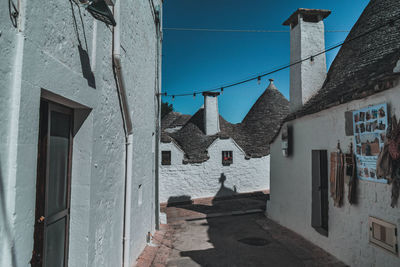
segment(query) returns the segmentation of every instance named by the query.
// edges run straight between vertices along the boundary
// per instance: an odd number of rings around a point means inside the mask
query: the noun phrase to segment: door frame
[[[42,266],[46,261],[46,243],[47,237],[45,229],[48,225],[64,217],[66,218],[65,229],[64,254],[64,266],[68,266],[69,235],[70,213],[71,191],[71,181],[72,159],[74,114],[74,110],[70,108],[54,102],[45,99],[41,99],[40,108],[39,131],[38,146],[37,169],[36,194],[35,220],[34,225],[34,245],[32,254],[31,265],[36,267]],[[66,209],[63,210],[52,216],[51,220],[49,222],[46,206],[48,202],[48,185],[47,180],[49,176],[49,163],[50,159],[49,154],[49,148],[51,124],[51,112],[54,111],[68,115],[70,118],[68,155],[66,193]]]

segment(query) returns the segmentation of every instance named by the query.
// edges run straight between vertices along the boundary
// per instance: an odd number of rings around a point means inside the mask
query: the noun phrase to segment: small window
[[[171,165],[171,151],[162,151],[162,165]]]
[[[373,217],[369,217],[369,239],[370,243],[374,244],[392,253],[397,255],[398,253],[397,234],[397,230],[396,225],[389,223]]]
[[[222,165],[227,166],[228,166],[233,163],[233,151],[222,151]]]

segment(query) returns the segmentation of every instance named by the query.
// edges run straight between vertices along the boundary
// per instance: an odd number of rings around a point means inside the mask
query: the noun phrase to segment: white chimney
[[[218,105],[218,98],[219,92],[205,92],[203,93],[204,99],[204,127],[206,135],[212,135],[216,134],[220,132],[219,118]]]
[[[310,57],[325,50],[324,25],[323,19],[329,16],[331,11],[327,10],[313,9],[308,9],[300,8],[289,17],[282,25],[290,25],[290,62],[291,64]],[[290,69],[290,108],[292,112],[299,110],[322,86],[327,76],[326,58],[325,53],[294,65]]]

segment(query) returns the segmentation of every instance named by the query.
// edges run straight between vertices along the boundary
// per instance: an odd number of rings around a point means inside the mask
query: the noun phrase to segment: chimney
[[[220,132],[219,118],[218,105],[218,98],[219,92],[205,92],[203,93],[204,99],[204,127],[206,135],[212,135],[216,134]]]
[[[300,8],[291,15],[282,25],[290,26],[290,63],[292,64],[303,59],[311,58],[298,64],[291,66],[290,71],[290,108],[292,112],[299,110],[322,86],[326,78],[327,72],[325,53],[314,57],[310,57],[325,50],[324,28],[324,24],[323,20],[330,15],[331,11],[327,10],[313,9],[308,9]]]

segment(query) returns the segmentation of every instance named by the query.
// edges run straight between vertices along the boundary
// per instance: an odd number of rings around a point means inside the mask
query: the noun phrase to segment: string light
[[[286,65],[277,68],[269,72],[237,82],[226,85],[223,87],[219,87],[215,89],[200,91],[196,92],[195,94],[206,92],[220,91],[222,95],[224,89],[243,84],[258,79],[256,80],[260,81],[262,77],[276,73],[308,60],[313,61],[318,56],[326,53],[342,46],[348,43],[365,36],[384,27],[385,26],[390,25],[391,27],[395,26],[395,22],[400,19],[400,16],[399,16],[389,20],[389,21],[372,29],[354,37],[354,38],[344,40],[340,43],[333,46],[321,52],[315,54],[308,57]],[[190,96],[192,93],[184,93],[182,94],[172,95],[172,100],[174,100],[175,96]],[[167,96],[171,96],[166,93],[161,95]]]
[[[163,30],[172,31],[192,31],[197,32],[195,31],[210,32],[229,32],[250,33],[288,33],[291,31],[287,30],[263,30],[247,29],[243,30],[237,29],[226,29],[206,28],[188,28],[168,27],[164,27]],[[342,32],[350,32],[347,30],[326,30],[326,32],[331,32],[335,33]]]
[[[193,93],[193,99],[195,99],[196,95],[196,93]]]
[[[259,76],[258,75],[257,82],[259,86],[261,82],[261,77]]]

